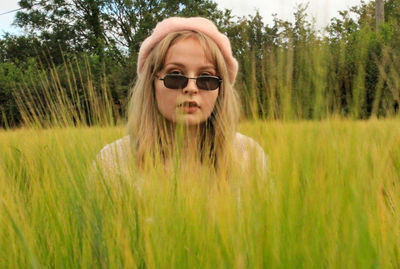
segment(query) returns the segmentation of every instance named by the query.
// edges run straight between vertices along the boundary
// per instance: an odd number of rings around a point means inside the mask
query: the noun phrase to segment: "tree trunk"
[[[384,23],[384,0],[376,0],[376,24],[377,30],[379,26]]]

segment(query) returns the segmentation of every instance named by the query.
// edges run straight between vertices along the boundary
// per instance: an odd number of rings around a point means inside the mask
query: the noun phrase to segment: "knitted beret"
[[[184,17],[172,17],[163,20],[157,24],[152,34],[143,41],[139,50],[137,71],[139,75],[147,58],[153,48],[164,38],[170,33],[184,30],[197,31],[203,33],[214,41],[219,48],[227,64],[230,82],[233,84],[237,74],[238,68],[238,64],[236,60],[233,56],[229,39],[225,35],[218,31],[218,30],[214,23],[207,19],[200,17],[182,18]]]

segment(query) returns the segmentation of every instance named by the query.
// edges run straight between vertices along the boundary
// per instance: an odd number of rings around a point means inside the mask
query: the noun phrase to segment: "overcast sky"
[[[254,14],[256,9],[258,9],[266,24],[272,25],[273,19],[272,14],[277,14],[279,18],[290,21],[293,21],[293,13],[297,4],[304,3],[309,3],[308,13],[316,19],[316,24],[318,28],[322,28],[328,24],[331,18],[338,16],[338,10],[345,10],[353,6],[360,4],[360,0],[280,0],[216,0],[220,9],[231,8],[234,15],[242,16],[250,14]],[[15,13],[15,12],[3,15],[0,15],[0,35],[2,35],[5,31],[17,33],[17,29],[11,26]],[[4,13],[18,8],[18,0],[0,0],[0,14]]]

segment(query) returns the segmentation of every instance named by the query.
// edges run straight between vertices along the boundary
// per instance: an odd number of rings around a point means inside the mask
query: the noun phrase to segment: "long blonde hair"
[[[178,41],[188,38],[195,38],[199,41],[207,56],[211,59],[215,66],[218,74],[223,80],[220,87],[216,103],[213,111],[210,117],[201,126],[201,141],[199,151],[199,156],[202,161],[209,160],[217,170],[227,166],[233,155],[233,142],[235,138],[240,111],[240,107],[238,95],[229,80],[227,65],[217,45],[208,37],[200,32],[192,31],[181,31],[168,34],[163,40],[159,42],[149,55],[141,73],[138,77],[132,92],[128,112],[128,121],[127,130],[130,137],[133,152],[136,157],[136,162],[143,165],[149,158],[164,161],[173,155],[174,151],[174,141],[176,138],[176,131],[171,123],[162,116],[158,110],[155,96],[154,83],[155,76],[163,67],[166,55],[169,48]]]

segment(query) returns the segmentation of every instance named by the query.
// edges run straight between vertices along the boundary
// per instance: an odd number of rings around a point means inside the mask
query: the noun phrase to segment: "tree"
[[[27,30],[30,34],[35,35],[44,43],[53,56],[53,60],[57,63],[62,61],[60,53],[53,55],[58,51],[63,51],[64,53],[95,52],[97,55],[102,56],[104,49],[105,38],[102,20],[100,12],[104,4],[103,0],[91,0],[87,1],[79,0],[55,0],[51,1],[37,0],[20,0],[19,4],[23,9],[17,13],[14,23],[18,26]]]
[[[382,0],[376,0],[376,8],[375,6],[376,12],[376,26],[377,28],[384,23],[384,1]]]

